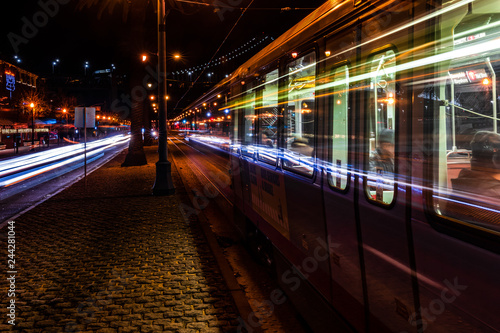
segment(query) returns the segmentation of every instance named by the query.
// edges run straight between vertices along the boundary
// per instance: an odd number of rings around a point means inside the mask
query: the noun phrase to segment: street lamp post
[[[61,60],[57,59],[56,60],[52,62],[52,69],[53,75],[55,71],[54,68],[59,62]]]
[[[159,136],[158,147],[159,159],[156,165],[156,176],[155,183],[153,187],[153,195],[173,195],[175,192],[171,175],[171,164],[168,160],[167,139],[167,79],[166,62],[167,58],[166,45],[166,31],[165,0],[158,0],[158,73],[159,93],[158,104],[159,122],[158,126]]]
[[[34,103],[30,103],[30,107],[32,108],[32,150],[34,147],[34,109],[35,105]]]
[[[66,116],[66,128],[65,132],[66,132],[65,134],[68,140],[69,138],[69,130],[68,121],[69,123],[68,116],[68,112],[66,108],[65,109],[64,107],[63,112]],[[59,141],[59,136],[58,139]]]

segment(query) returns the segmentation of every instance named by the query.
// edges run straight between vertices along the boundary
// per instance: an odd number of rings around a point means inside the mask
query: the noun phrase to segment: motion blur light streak
[[[500,38],[495,39],[461,49],[427,57],[403,64],[390,67],[384,70],[387,75],[418,68],[437,63],[441,63],[450,59],[463,58],[477,54],[496,50],[500,48]],[[320,85],[315,88],[310,88],[303,91],[304,95],[308,92],[325,90],[337,87],[341,87],[347,83],[358,82],[364,82],[372,78],[373,73],[369,72],[346,79]],[[223,108],[219,109],[219,111],[227,108],[235,110],[249,107],[251,102],[247,101],[240,102],[236,102]],[[310,97],[305,97],[289,101],[265,106],[266,108],[276,106],[283,105],[290,102],[306,100]],[[334,94],[337,92],[335,91],[330,93],[317,96],[318,97]],[[256,101],[268,96],[255,98]],[[360,89],[366,88],[365,86],[355,88]],[[484,115],[480,115],[488,118],[492,118]],[[255,109],[264,108],[262,107],[256,107]],[[285,77],[292,73],[288,73]]]
[[[75,146],[58,148],[51,150],[7,160],[0,163],[0,168],[3,172],[0,173],[0,187],[7,187],[44,173],[70,164],[84,159],[84,151],[83,144],[79,144]],[[102,154],[105,150],[118,145],[127,143],[129,140],[129,135],[119,135],[109,138],[95,141],[87,144],[87,157],[92,157],[98,155],[102,156]],[[51,164],[43,166],[39,165],[51,163]]]
[[[0,162],[0,177],[5,176],[5,175],[25,169],[34,167],[38,165],[53,161],[69,156],[84,152],[84,143],[80,143],[74,146],[69,146],[57,148],[28,155],[21,156],[5,160]],[[120,143],[124,140],[128,140],[128,136],[120,135],[114,137],[95,141],[87,144],[87,150],[89,150],[114,143]]]
[[[363,248],[375,255],[381,258],[385,261],[403,271],[408,274],[411,274],[412,270],[408,266],[403,264],[397,260],[388,256],[385,254],[365,244]],[[433,287],[440,290],[445,289],[444,285],[430,279],[420,273],[417,273],[420,280]]]
[[[436,63],[441,63],[450,59],[463,58],[477,54],[496,50],[500,48],[499,39],[495,39],[456,50],[449,51],[444,53],[426,57],[406,63],[401,64],[385,69],[386,74],[392,74],[403,71],[414,69]],[[436,12],[425,16],[417,20],[392,30],[383,35],[370,40],[360,45],[360,46],[371,43],[379,39],[384,38],[403,30],[462,6],[469,4],[474,1],[463,1]],[[256,90],[275,81],[286,78],[288,76],[299,73],[303,70],[317,66],[320,62],[313,63],[291,72],[281,77],[271,80],[252,88],[252,90]],[[219,109],[219,111],[227,108],[235,110],[244,108],[250,106],[248,102],[240,99],[240,101],[235,101],[231,104]],[[346,80],[339,81],[318,85],[315,90],[320,91],[343,85],[348,81]],[[491,28],[500,24],[498,21],[479,28],[471,29],[460,34],[468,36],[477,31]],[[370,72],[347,79],[351,82],[362,82],[371,78],[374,74]],[[351,48],[335,54],[332,56],[339,56],[357,47]],[[233,100],[245,95],[249,91],[245,91],[233,97]],[[283,103],[268,105],[266,107],[282,105]],[[412,52],[418,51],[421,47],[415,47]],[[255,99],[257,101],[262,99],[267,96],[262,96]],[[443,42],[452,37],[442,39]]]
[[[439,199],[457,203],[468,206],[482,209],[483,210],[487,210],[496,213],[500,214],[500,210],[498,210],[484,206],[474,204],[462,201],[455,200],[447,197],[437,196],[439,195],[434,195],[434,197]]]

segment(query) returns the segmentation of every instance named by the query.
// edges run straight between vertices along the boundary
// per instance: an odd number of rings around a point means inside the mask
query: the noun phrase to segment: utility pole
[[[158,74],[159,91],[158,103],[159,125],[158,123],[159,138],[158,149],[159,159],[156,165],[156,176],[155,183],[153,187],[153,195],[173,195],[175,192],[171,175],[171,164],[168,160],[167,135],[167,74],[166,65],[167,61],[166,42],[166,27],[165,0],[158,0]]]

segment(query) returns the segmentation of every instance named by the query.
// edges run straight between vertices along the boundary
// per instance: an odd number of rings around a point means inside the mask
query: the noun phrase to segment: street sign
[[[76,107],[75,110],[75,119],[74,126],[78,128],[83,128],[84,126],[84,110],[85,112],[85,118],[86,128],[95,128],[95,113],[96,111],[94,107]]]

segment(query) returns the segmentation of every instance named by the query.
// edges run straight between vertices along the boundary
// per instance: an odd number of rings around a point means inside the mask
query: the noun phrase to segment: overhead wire
[[[212,56],[208,64],[210,64],[213,60],[222,47],[237,25],[248,9],[252,4],[253,4],[254,0],[251,0],[251,1],[245,9],[241,14],[238,19],[234,24],[221,43],[217,49]],[[177,102],[174,108],[174,110],[176,109],[179,104],[197,82],[206,70],[207,66],[205,66],[193,83],[181,97]]]
[[[229,8],[243,10],[278,10],[282,11],[299,10],[314,10],[317,8],[294,8],[288,7],[274,8],[270,7],[254,8],[248,8],[238,7],[222,4],[224,3],[211,4],[203,2],[186,0],[176,0],[176,2],[180,2],[198,5],[209,6],[211,6],[219,8]]]

